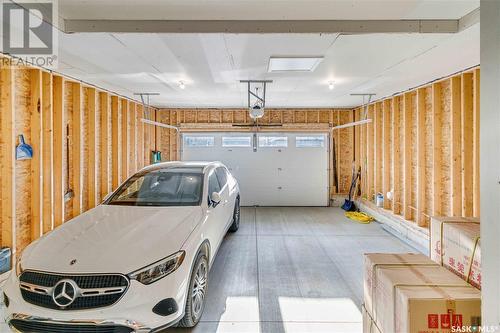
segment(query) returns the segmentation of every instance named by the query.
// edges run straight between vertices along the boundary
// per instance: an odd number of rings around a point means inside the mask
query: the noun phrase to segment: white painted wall
[[[481,194],[481,223],[482,269],[483,280],[482,287],[482,313],[484,325],[500,325],[500,23],[500,1],[486,0],[481,0],[481,100],[480,133],[481,150],[480,154]]]

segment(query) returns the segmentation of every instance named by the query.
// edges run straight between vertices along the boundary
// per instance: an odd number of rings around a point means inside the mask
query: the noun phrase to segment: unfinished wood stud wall
[[[360,146],[360,155],[356,154],[362,169],[362,196],[364,200],[373,202],[378,191],[384,195],[384,208],[421,227],[428,227],[431,216],[479,216],[479,88],[480,68],[471,70],[371,104],[369,110],[368,118],[373,119],[373,123],[363,126],[356,137],[355,147]],[[392,190],[393,199],[389,200],[385,195]],[[363,113],[360,108],[357,113]]]
[[[284,125],[271,131],[320,132],[330,132],[331,127],[351,122],[359,116],[357,110],[347,109],[268,109],[259,123],[266,124],[276,124]],[[252,123],[247,110],[243,109],[161,109],[151,115],[159,122],[180,127],[184,130],[197,131],[235,131],[231,124],[248,124]],[[355,138],[360,134],[355,134],[355,129],[351,127],[331,132],[329,145],[330,145],[329,173],[331,195],[348,193],[351,181],[353,162],[355,162],[355,156],[362,153],[363,145],[358,148],[354,147]],[[174,129],[157,128],[158,148],[162,153],[162,157],[164,161],[179,159],[181,146],[180,137]],[[333,143],[335,141],[337,177],[337,186],[334,186],[333,177],[333,160],[332,153]],[[239,127],[237,131],[250,131],[248,127]],[[152,126],[146,125],[145,132]],[[150,134],[145,134],[147,140]]]
[[[0,245],[13,248],[13,261],[18,253],[31,242],[73,217],[96,206],[118,183],[140,167],[149,164],[148,148],[138,146],[144,144],[144,128],[139,120],[142,115],[142,107],[135,102],[36,68],[7,65],[9,61],[1,61],[0,66],[0,182]],[[15,160],[15,149],[21,133],[33,148],[33,159]],[[73,190],[73,197],[64,198],[67,190]]]

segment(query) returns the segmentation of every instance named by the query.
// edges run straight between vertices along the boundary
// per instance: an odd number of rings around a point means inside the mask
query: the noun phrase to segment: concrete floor
[[[415,252],[415,250],[382,229],[378,223],[360,224],[345,218],[341,208],[261,208],[243,208],[241,226],[237,233],[227,235],[220,249],[211,271],[205,312],[199,324],[193,329],[168,329],[164,333],[194,332],[198,333],[223,332],[275,333],[306,332],[362,332],[362,321],[360,308],[363,296],[363,252]]]
[[[162,333],[177,333],[246,332],[251,333],[332,332],[362,332],[360,308],[363,296],[362,267],[362,254],[368,252],[415,252],[415,250],[382,229],[378,223],[360,224],[345,218],[340,208],[243,208],[241,225],[237,233],[227,235],[220,249],[211,271],[205,311],[199,324],[193,329],[168,329]],[[8,328],[0,323],[0,332],[8,332]]]

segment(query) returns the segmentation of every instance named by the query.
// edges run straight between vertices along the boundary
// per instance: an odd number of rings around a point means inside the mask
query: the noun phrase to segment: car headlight
[[[185,251],[180,251],[163,259],[154,263],[129,274],[128,277],[131,279],[135,279],[143,284],[148,285],[170,274],[176,270],[182,263],[184,259],[185,255]]]
[[[22,256],[22,251],[17,257],[16,259],[15,272],[18,277],[22,274],[24,270],[23,270],[21,262]]]

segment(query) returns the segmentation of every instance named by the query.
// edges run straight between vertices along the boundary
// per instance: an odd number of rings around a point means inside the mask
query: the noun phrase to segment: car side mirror
[[[213,207],[215,207],[220,203],[221,199],[221,197],[219,193],[218,192],[214,192],[212,193],[210,198],[213,204]]]

